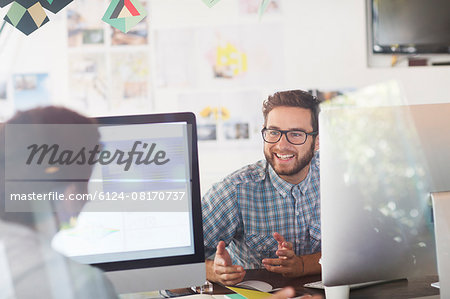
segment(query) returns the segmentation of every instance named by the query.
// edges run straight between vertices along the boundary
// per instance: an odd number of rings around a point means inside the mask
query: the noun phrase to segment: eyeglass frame
[[[308,138],[308,136],[314,136],[318,135],[318,131],[314,131],[309,133],[302,130],[297,129],[293,130],[287,130],[271,129],[264,127],[261,131],[262,137],[265,143],[274,144],[279,142],[281,139],[283,135],[285,135],[288,142],[294,145],[301,145],[305,144]],[[297,144],[290,141],[287,134],[287,133],[291,132],[302,132],[306,134],[306,136],[304,142],[302,143]],[[278,140],[274,142],[265,141],[267,140],[264,137],[264,133],[268,130],[276,131],[280,132],[280,135]]]

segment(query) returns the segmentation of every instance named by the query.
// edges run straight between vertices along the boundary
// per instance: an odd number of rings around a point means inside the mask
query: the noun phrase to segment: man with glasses
[[[276,92],[263,103],[264,127],[262,131],[265,159],[236,171],[212,187],[204,197],[202,202],[205,249],[207,257],[206,266],[208,279],[227,285],[232,285],[242,281],[245,275],[244,269],[265,268],[270,271],[293,277],[321,273],[319,262],[321,254],[320,220],[319,167],[319,148],[318,125],[319,102],[316,98],[301,90]]]

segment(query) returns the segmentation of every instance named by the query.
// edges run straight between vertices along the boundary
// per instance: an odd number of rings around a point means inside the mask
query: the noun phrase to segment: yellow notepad
[[[248,299],[260,299],[267,298],[272,296],[272,294],[264,292],[235,287],[226,287],[228,288],[236,293],[241,295]]]

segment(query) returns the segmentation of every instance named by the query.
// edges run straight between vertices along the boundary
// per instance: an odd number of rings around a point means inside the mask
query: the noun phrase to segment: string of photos
[[[4,18],[4,20],[26,35],[30,34],[50,21],[44,9],[56,14],[74,0],[0,0],[0,8],[6,7],[7,5],[12,4]],[[101,20],[107,23],[125,33],[135,26],[145,18],[147,13],[142,4],[137,0],[112,0]],[[258,12],[260,18],[267,8],[271,0],[262,0]],[[202,0],[204,4],[211,8],[221,0]],[[4,23],[0,30],[0,34],[4,26]]]

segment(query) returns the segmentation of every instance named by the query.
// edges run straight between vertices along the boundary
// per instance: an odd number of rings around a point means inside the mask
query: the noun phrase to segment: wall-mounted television
[[[450,53],[450,0],[368,0],[370,7],[370,16],[369,23],[372,42],[372,50],[373,54],[382,53],[416,54],[427,53]]]

